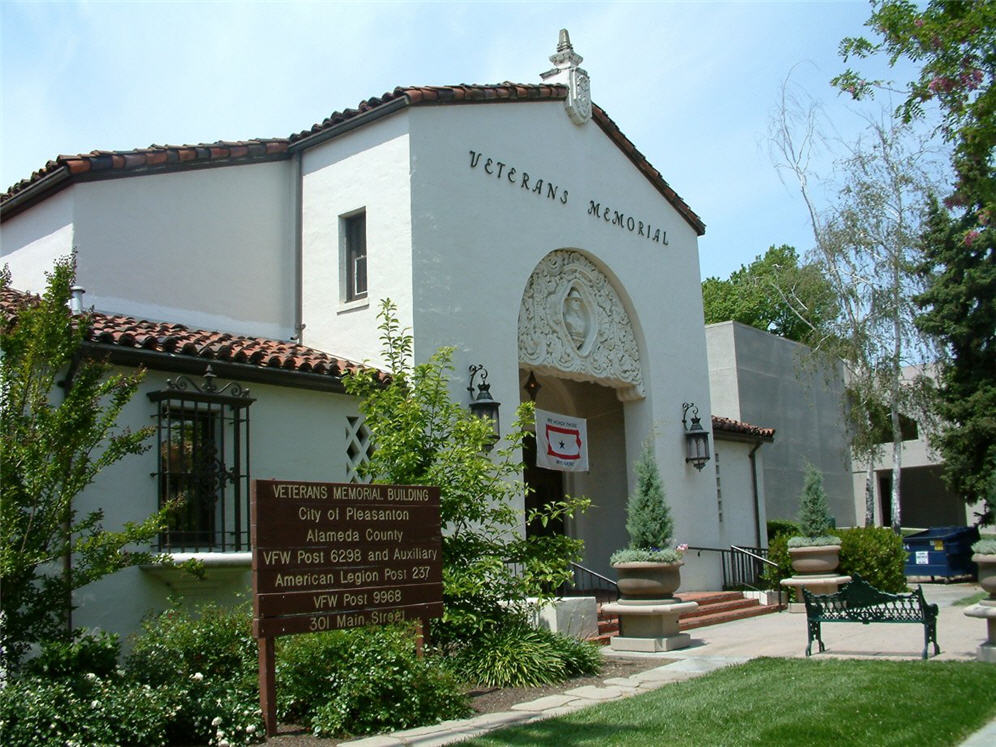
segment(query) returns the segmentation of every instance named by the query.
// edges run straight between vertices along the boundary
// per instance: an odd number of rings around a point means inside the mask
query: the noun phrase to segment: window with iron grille
[[[157,472],[159,506],[170,506],[168,525],[159,537],[159,550],[166,552],[235,552],[249,550],[249,407],[254,401],[248,391],[233,381],[220,388],[215,383],[216,377],[209,365],[200,386],[185,376],[167,380],[167,388],[147,395],[157,406]]]
[[[346,279],[345,298],[347,302],[367,298],[367,260],[365,212],[360,212],[340,219],[344,238],[343,253]]]

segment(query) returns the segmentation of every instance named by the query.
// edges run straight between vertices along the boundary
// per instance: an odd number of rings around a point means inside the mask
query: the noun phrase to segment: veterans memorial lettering
[[[558,202],[563,205],[568,205],[569,191],[558,184],[535,176],[507,162],[471,149],[469,153],[469,165],[471,170],[481,169],[482,173],[534,195]],[[603,223],[620,229],[650,242],[668,246],[667,230],[653,224],[643,216],[638,217],[612,207],[602,205],[601,201],[588,199],[586,214]]]
[[[426,619],[442,615],[442,541],[438,487],[340,484],[253,479],[251,486],[251,522],[254,631],[260,650],[260,698],[268,736],[276,733],[273,637],[277,636]]]

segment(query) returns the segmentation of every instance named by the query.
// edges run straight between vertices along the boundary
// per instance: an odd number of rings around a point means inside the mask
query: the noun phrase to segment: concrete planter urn
[[[839,557],[840,545],[814,545],[808,546],[789,547],[788,551],[791,559],[792,570],[798,575],[829,575],[834,573],[839,565]]]
[[[989,594],[988,601],[996,602],[996,554],[984,554],[976,553],[971,558],[972,562],[976,563],[978,567],[978,577],[979,583],[983,590]]]
[[[648,604],[673,599],[674,592],[680,587],[680,568],[684,563],[680,561],[674,562],[631,561],[612,564],[618,575],[618,585],[621,597],[620,603],[644,603]]]

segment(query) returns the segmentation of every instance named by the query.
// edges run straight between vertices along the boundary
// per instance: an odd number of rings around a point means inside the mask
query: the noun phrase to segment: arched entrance
[[[547,255],[534,269],[523,293],[518,320],[518,350],[522,399],[527,398],[525,385],[531,374],[540,387],[532,390],[537,408],[585,419],[588,427],[588,471],[567,473],[536,466],[535,442],[524,447],[524,477],[535,493],[527,498],[526,510],[561,499],[565,493],[590,497],[593,507],[583,516],[556,527],[527,526],[527,534],[565,532],[585,540],[585,564],[597,569],[607,569],[608,554],[625,543],[625,508],[628,466],[624,404],[645,397],[639,348],[631,319],[616,288],[605,272],[581,251],[559,249]]]

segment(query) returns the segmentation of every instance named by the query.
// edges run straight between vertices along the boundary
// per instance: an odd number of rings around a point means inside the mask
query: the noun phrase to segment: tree
[[[981,521],[992,523],[995,507],[987,498],[987,486],[996,474],[996,338],[996,256],[991,220],[996,211],[996,163],[993,156],[996,135],[996,2],[985,0],[970,2],[931,0],[924,8],[905,0],[875,0],[867,26],[877,34],[877,42],[861,37],[845,39],[840,46],[844,59],[886,55],[891,65],[904,58],[920,65],[919,76],[906,84],[900,114],[908,121],[926,116],[928,106],[936,107],[940,117],[939,132],[953,147],[951,162],[956,176],[953,192],[942,203],[932,202],[922,271],[927,287],[918,300],[924,312],[917,323],[945,346],[948,357],[941,362],[938,413],[945,423],[935,441],[945,460],[948,485],[968,501],[986,501]],[[833,82],[858,99],[890,85],[880,80],[868,80],[850,68]]]
[[[515,423],[500,446],[490,453],[487,448],[493,444],[491,425],[452,400],[448,391],[452,375],[451,348],[442,348],[423,363],[413,365],[413,338],[399,326],[394,304],[384,300],[379,315],[387,379],[372,368],[354,370],[345,377],[346,390],[360,399],[359,407],[376,447],[363,473],[377,483],[440,486],[443,530],[444,625],[464,638],[479,635],[530,596],[549,598],[553,590],[571,577],[570,562],[580,560],[582,541],[564,536],[521,537],[524,516],[513,505],[529,489],[522,481],[521,446],[533,414],[530,402],[519,407]],[[531,514],[526,520],[545,523],[586,508],[587,499],[568,498]]]
[[[889,413],[893,450],[891,526],[898,532],[901,520],[902,415],[911,410],[926,419],[927,413],[921,406],[925,376],[908,382],[903,375],[904,364],[923,362],[932,356],[930,341],[915,325],[916,295],[922,288],[922,277],[917,273],[923,257],[921,234],[926,221],[922,205],[933,190],[927,151],[905,124],[894,118],[881,122],[868,119],[866,135],[847,147],[847,153],[834,164],[841,177],[834,200],[827,206],[819,205],[815,187],[819,179],[808,167],[814,148],[823,141],[814,107],[801,105],[786,86],[770,135],[778,167],[795,178],[809,217],[815,243],[810,260],[819,266],[837,299],[839,314],[820,325],[808,319],[814,349],[844,364],[848,381],[848,418],[852,435],[852,451],[866,463],[866,524],[873,523],[874,510],[872,465],[880,450],[875,435],[875,412],[883,405]]]
[[[641,550],[661,550],[667,548],[673,535],[673,522],[666,499],[660,474],[654,455],[651,443],[647,442],[644,447],[635,465],[637,482],[635,492],[628,498],[626,528],[630,538],[630,549]]]
[[[711,277],[703,281],[702,288],[706,324],[734,320],[802,343],[809,342],[814,327],[818,329],[836,313],[833,291],[824,279],[817,266],[811,263],[800,264],[796,249],[787,245],[771,246],[763,256],[757,256],[749,266],[742,266],[726,280]]]
[[[128,549],[155,536],[164,524],[162,511],[141,524],[128,524],[120,531],[103,530],[101,510],[78,517],[72,501],[101,470],[128,455],[144,452],[150,429],[134,431],[117,426],[118,415],[137,390],[141,375],[110,374],[108,365],[80,355],[88,327],[87,315],[72,315],[67,307],[76,271],[71,259],[60,259],[48,276],[47,288],[41,298],[25,297],[11,291],[9,270],[0,273],[0,294],[23,301],[16,313],[2,320],[0,347],[0,543],[0,669],[15,667],[30,644],[67,637],[72,604],[71,592],[124,567],[154,560],[149,553]]]

